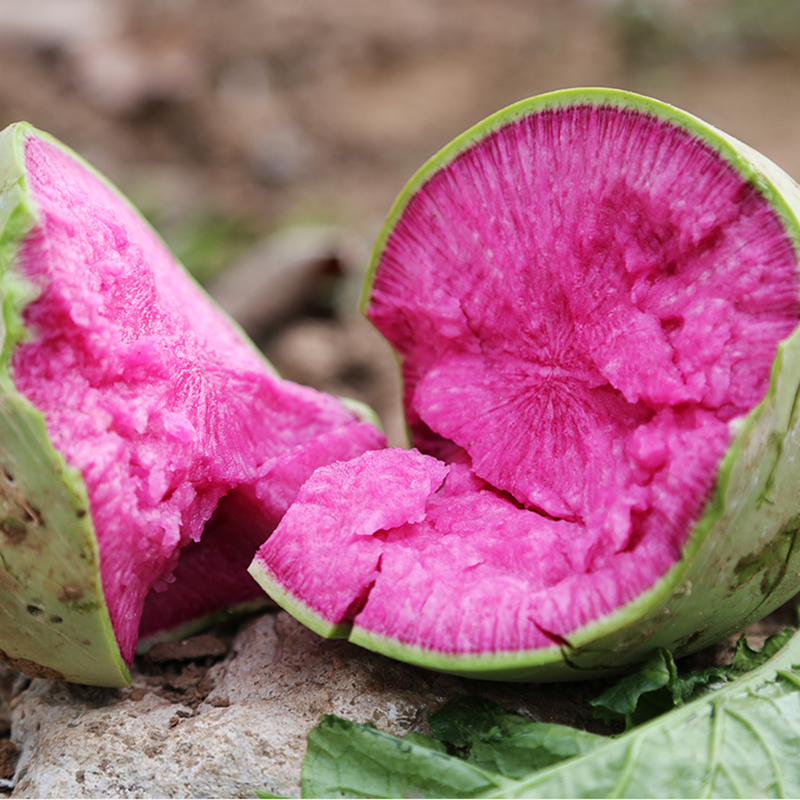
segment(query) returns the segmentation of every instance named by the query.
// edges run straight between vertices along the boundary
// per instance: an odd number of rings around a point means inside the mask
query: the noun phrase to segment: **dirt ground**
[[[204,281],[247,257],[252,269],[288,274],[290,286],[280,308],[247,306],[251,282],[227,277],[226,306],[248,318],[246,325],[286,377],[367,400],[380,413],[393,444],[404,440],[392,357],[368,329],[351,318],[369,246],[396,193],[416,169],[451,138],[495,110],[530,95],[574,85],[610,85],[650,94],[690,110],[761,150],[794,175],[800,175],[800,56],[800,12],[792,0],[711,0],[664,3],[647,0],[497,0],[488,7],[484,0],[225,0],[27,0],[1,0],[0,5],[0,126],[23,118],[59,137],[106,173],[142,208],[193,272]],[[282,244],[278,255],[262,251],[270,237],[312,223],[339,226],[335,245],[296,234]]]
[[[354,306],[370,245],[395,195],[419,166],[458,133],[499,108],[533,94],[575,85],[610,85],[645,93],[681,106],[761,150],[794,176],[800,177],[800,13],[794,0],[710,0],[663,3],[633,0],[277,0],[0,0],[0,127],[23,118],[64,140],[110,177],[141,207],[193,272],[233,310],[286,377],[367,401],[380,413],[392,444],[404,442],[394,361],[386,346],[359,318]],[[141,667],[172,692],[196,691],[203,671],[172,673],[153,659]],[[254,273],[279,276],[281,304],[255,303],[248,279]],[[13,759],[0,718],[0,779],[8,777]]]
[[[291,282],[281,308],[252,308],[250,281],[227,278],[226,305],[240,316],[286,377],[367,400],[380,412],[393,443],[403,440],[394,369],[387,351],[365,327],[345,318],[352,313],[369,246],[394,197],[414,171],[452,137],[495,110],[530,95],[574,85],[610,85],[642,92],[686,108],[761,150],[792,174],[800,177],[800,56],[800,11],[791,0],[711,0],[665,3],[641,0],[494,0],[490,11],[484,0],[216,0],[29,0],[25,3],[3,0],[0,4],[0,126],[23,118],[63,139],[109,176],[141,207],[193,272],[203,281],[247,257],[255,270],[283,272]],[[279,254],[263,252],[269,238],[311,223],[339,226],[335,244],[298,235],[282,241]]]

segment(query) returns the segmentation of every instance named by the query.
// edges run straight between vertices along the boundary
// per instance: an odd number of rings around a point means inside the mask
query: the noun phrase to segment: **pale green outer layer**
[[[280,604],[321,635],[345,637],[371,650],[432,669],[479,678],[511,680],[565,680],[610,674],[663,645],[680,655],[697,650],[731,634],[772,611],[800,590],[800,411],[800,329],[778,347],[767,397],[747,416],[731,423],[735,438],[722,461],[713,495],[690,533],[681,559],[652,587],[625,606],[568,634],[566,645],[534,650],[460,655],[406,645],[358,626],[332,625],[281,586],[257,564],[250,572]],[[504,125],[539,111],[585,104],[611,106],[644,112],[687,129],[732,164],[744,180],[754,184],[780,216],[800,258],[800,188],[786,173],[756,151],[689,114],[664,103],[618,90],[589,88],[560,91],[525,100],[495,114],[454,140],[421,168],[398,197],[377,240],[362,298],[362,309],[367,309],[377,266],[388,238],[412,197],[431,176],[472,145]]]
[[[69,467],[50,441],[42,414],[18,393],[8,372],[13,346],[27,335],[20,320],[23,307],[35,297],[35,290],[13,271],[19,245],[37,223],[38,213],[25,178],[24,144],[32,134],[48,138],[24,123],[6,128],[0,135],[0,297],[2,304],[2,350],[0,356],[0,657],[28,674],[104,686],[127,686],[130,676],[116,643],[101,584],[98,551],[85,485],[79,472]]]

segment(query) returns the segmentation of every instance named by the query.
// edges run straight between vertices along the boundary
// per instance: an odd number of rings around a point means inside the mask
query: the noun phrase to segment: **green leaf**
[[[678,707],[762,665],[778,652],[789,640],[794,633],[792,629],[787,628],[770,636],[759,651],[752,648],[744,635],[738,640],[732,663],[728,666],[712,667],[680,676],[670,651],[663,649],[657,650],[640,670],[625,677],[590,703],[596,708],[594,717],[601,718],[608,724],[624,721],[627,729],[643,723],[673,708]]]
[[[770,658],[781,639],[775,639],[761,651],[743,648],[737,663],[751,671],[710,692],[706,678],[677,687],[678,695],[701,688],[707,693],[616,737],[599,737],[530,721],[487,705],[485,701],[473,706],[473,720],[465,700],[439,716],[434,727],[450,741],[444,743],[464,757],[441,752],[330,716],[309,736],[309,749],[303,771],[303,796],[392,797],[700,797],[800,797],[800,635],[796,635]],[[536,751],[541,745],[553,757],[563,753],[563,758],[542,767]],[[580,751],[569,755],[568,748],[581,745]],[[660,668],[654,669],[654,683],[658,683]],[[651,694],[669,689],[669,681]],[[662,666],[671,673],[666,658]]]
[[[672,695],[674,705],[678,706],[695,699],[711,690],[717,689],[734,677],[730,669],[722,667],[710,667],[682,677],[676,676],[673,682],[668,687]]]
[[[403,741],[409,742],[438,752],[445,753],[447,752],[447,748],[443,742],[433,737],[414,732],[410,732],[403,737]]]
[[[411,740],[397,738],[383,733],[368,725],[360,725],[327,714],[310,734],[301,777],[302,797],[394,798],[399,797],[475,797],[485,793],[503,789],[508,783],[501,776],[486,772],[462,760]]]
[[[795,632],[790,628],[786,628],[769,636],[760,650],[755,649],[750,646],[745,635],[738,640],[730,668],[730,672],[734,674],[743,674],[759,667],[776,654],[790,641]]]
[[[609,724],[623,720],[628,728],[640,720],[633,720],[637,711],[641,717],[643,705],[648,705],[645,712],[648,719],[669,708],[672,702],[672,694],[665,691],[678,675],[671,652],[659,648],[650,658],[640,670],[625,677],[590,703],[595,707],[594,715]],[[657,693],[656,700],[652,698],[652,693]]]
[[[478,741],[490,741],[503,735],[509,726],[522,718],[517,715],[507,713],[495,703],[483,698],[463,695],[454,697],[437,712],[430,714],[429,723],[433,736],[455,748],[468,748]]]
[[[495,772],[504,777],[521,778],[533,771],[589,751],[605,742],[604,737],[563,725],[529,721],[516,713],[509,713],[493,702],[480,697],[456,696],[437,712],[430,715],[429,722],[433,735],[450,747],[450,752],[483,769]]]

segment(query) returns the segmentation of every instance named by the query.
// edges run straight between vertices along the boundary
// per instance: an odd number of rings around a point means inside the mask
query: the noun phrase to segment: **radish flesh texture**
[[[396,349],[403,367],[405,408],[416,450],[369,453],[348,464],[318,470],[260,553],[250,570],[277,600],[325,635],[345,636],[401,658],[450,671],[498,676],[486,656],[510,654],[510,677],[535,677],[514,654],[554,649],[568,655],[574,636],[631,604],[686,556],[687,544],[716,491],[720,467],[747,415],[766,398],[779,344],[795,331],[800,313],[796,224],[730,152],[733,148],[724,135],[665,105],[623,93],[583,90],[519,104],[468,133],[426,166],[400,197],[376,247],[366,302],[368,317]],[[377,487],[388,473],[403,474],[408,488],[397,490],[396,509],[415,496],[414,514],[388,524]]]
[[[264,597],[246,571],[254,553],[276,525],[304,481],[318,466],[386,445],[383,435],[340,399],[280,379],[255,349],[182,270],[154,232],[118,193],[60,144],[26,127],[8,135],[18,136],[25,191],[34,211],[29,231],[16,245],[13,269],[37,294],[21,311],[27,334],[13,349],[9,371],[16,390],[43,416],[50,442],[84,483],[99,554],[102,592],[122,661],[131,663],[139,636],[150,637],[186,625],[226,607]],[[80,584],[60,593],[62,602],[79,601],[88,592]],[[8,660],[27,658],[14,641],[0,641]],[[50,665],[73,681],[83,677],[66,674],[62,666]],[[60,608],[54,622],[62,624],[67,611]],[[77,644],[88,650],[96,643],[87,640]]]

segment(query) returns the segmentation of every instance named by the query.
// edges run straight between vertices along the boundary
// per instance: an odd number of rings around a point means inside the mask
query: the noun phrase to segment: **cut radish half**
[[[416,174],[395,203],[377,243],[362,303],[369,318],[397,350],[405,383],[405,406],[414,444],[424,455],[394,450],[362,456],[347,466],[316,472],[250,569],[271,595],[315,629],[424,666],[468,675],[510,679],[561,679],[612,671],[662,645],[684,654],[731,633],[780,605],[800,588],[800,549],[794,546],[800,510],[796,399],[800,387],[799,190],[793,181],[762,155],[683,111],[648,98],[607,89],[576,89],[525,100],[489,118],[451,143]],[[378,497],[383,475],[402,468],[417,494],[431,484],[424,506],[398,521]],[[351,527],[347,510],[381,505],[370,531]],[[310,494],[327,515],[320,531],[310,525]],[[292,556],[307,551],[315,554],[308,564]],[[406,507],[406,494],[398,493],[397,512]],[[324,592],[314,571],[326,571]]]
[[[109,185],[61,143],[21,123],[0,134],[0,253],[4,332],[0,384],[0,657],[27,673],[99,685],[125,685],[138,638],[187,631],[231,606],[247,606],[264,595],[245,571],[260,543],[271,533],[306,478],[319,466],[386,444],[382,434],[356,409],[333,397],[281,380],[246,338],[196,286],[137,212]]]

